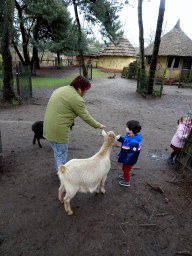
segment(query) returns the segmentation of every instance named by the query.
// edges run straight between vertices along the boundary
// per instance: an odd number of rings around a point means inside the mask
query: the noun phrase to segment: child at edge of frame
[[[126,135],[127,136],[123,137],[120,135],[117,136],[117,141],[121,142],[122,143],[121,150],[118,157],[118,162],[123,164],[122,167],[123,174],[120,174],[119,177],[121,180],[119,181],[119,185],[126,186],[130,186],[130,172],[133,166],[134,165],[135,165],[138,160],[138,159],[140,152],[140,143],[142,140],[142,135],[140,131],[141,130],[141,126],[139,122],[135,120],[131,120],[126,123]]]
[[[190,116],[184,116],[180,118],[179,118],[177,122],[178,125],[177,130],[173,137],[171,141],[171,145],[170,146],[173,150],[173,151],[169,156],[167,160],[169,164],[174,164],[175,162],[175,161],[179,155],[180,152],[184,145],[185,141],[189,134],[191,130],[192,126],[191,127],[192,121]]]

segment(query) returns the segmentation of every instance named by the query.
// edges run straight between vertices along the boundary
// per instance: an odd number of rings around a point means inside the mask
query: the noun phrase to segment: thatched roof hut
[[[115,44],[111,42],[104,46],[101,50],[91,54],[85,54],[85,58],[87,63],[92,63],[94,67],[98,67],[106,69],[123,70],[124,67],[128,67],[128,65],[136,59],[136,50],[128,40],[120,36]]]
[[[183,73],[186,70],[190,71],[192,67],[192,40],[181,30],[180,25],[180,21],[179,19],[177,23],[172,30],[163,36],[162,36],[160,44],[158,56],[157,61],[157,65],[158,69],[162,70],[166,68],[166,76],[168,79],[173,78],[177,80]],[[145,48],[146,64],[146,69],[149,70],[150,66],[151,59],[151,55],[152,57],[154,42],[147,47]],[[187,73],[187,76],[189,76],[189,73]]]
[[[173,29],[162,37],[161,40],[158,56],[192,56],[192,40],[181,30],[180,25],[180,21],[179,19],[176,25],[175,25]],[[145,49],[145,56],[149,56],[152,55],[154,42],[147,47]]]
[[[126,39],[122,37],[119,37],[117,40],[117,42],[115,44],[111,42],[109,43],[99,51],[96,54],[95,52],[95,56],[118,56],[135,57],[136,55],[136,51],[135,49],[129,41],[129,40]]]

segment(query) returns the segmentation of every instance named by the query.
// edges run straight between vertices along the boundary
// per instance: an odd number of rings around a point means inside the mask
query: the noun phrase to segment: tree
[[[82,31],[79,18],[77,7],[77,3],[76,0],[73,0],[73,3],[75,15],[78,28],[78,38],[79,52],[81,60],[81,64],[83,69],[83,74],[86,78],[87,76],[87,72],[84,61],[82,46]]]
[[[72,20],[69,14],[63,1],[59,0],[40,0],[42,1],[34,0],[15,0],[16,7],[18,18],[15,24],[15,35],[13,42],[13,45],[23,65],[29,65],[33,66],[34,62],[38,66],[38,50],[51,49],[59,54],[61,52],[65,49],[65,46],[63,40],[65,40],[68,34],[69,29],[72,24]],[[22,54],[19,50],[19,40],[21,37],[22,41]],[[32,58],[30,58],[29,52],[29,48],[33,48]],[[66,47],[67,50],[71,47],[70,42]],[[20,38],[15,36],[21,34]]]
[[[86,20],[90,23],[94,25],[96,23],[100,25],[100,33],[101,33],[103,37],[107,37],[108,38],[112,41],[116,40],[118,36],[122,35],[122,31],[120,31],[120,23],[118,20],[119,16],[116,14],[122,7],[122,5],[121,5],[115,1],[99,0],[72,0],[73,5],[77,24],[78,28],[79,53],[81,58],[81,62],[83,69],[83,74],[86,78],[87,74],[86,67],[85,67],[83,54],[82,43],[82,29],[79,18],[78,9],[79,8],[82,13],[83,13]]]
[[[12,38],[12,27],[13,23],[14,7],[14,0],[6,0],[4,3],[4,11],[3,24],[2,35],[1,46],[1,50],[3,61],[3,100],[6,101],[11,102],[15,97],[15,95],[13,89],[13,83],[12,62],[12,56],[10,50],[10,45]]]
[[[153,92],[153,87],[155,74],[157,61],[157,57],[158,55],[161,38],[162,28],[163,21],[165,9],[165,0],[160,0],[160,3],[159,12],[157,24],[156,33],[154,44],[152,57],[150,67],[150,73],[148,89],[148,93],[150,96]]]
[[[138,16],[139,32],[139,42],[140,58],[141,62],[140,69],[143,75],[145,75],[145,69],[144,52],[144,39],[143,34],[144,34],[143,30],[143,26],[142,11],[142,6],[143,0],[138,0]]]
[[[49,37],[47,39],[46,45],[47,49],[53,52],[57,53],[58,65],[59,68],[60,64],[60,54],[66,53],[70,54],[70,55],[75,53],[76,50],[77,52],[78,42],[77,35],[78,31],[77,29],[77,25],[73,23],[65,6],[61,6],[57,11],[57,19],[55,16],[51,22],[49,18],[49,22],[50,23],[49,30],[49,34],[48,32]]]

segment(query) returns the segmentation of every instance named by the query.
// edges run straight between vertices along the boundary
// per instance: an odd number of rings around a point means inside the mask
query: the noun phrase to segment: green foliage
[[[87,52],[90,54],[94,52],[96,52],[100,50],[101,50],[101,49],[104,45],[104,44],[99,42],[95,37],[91,37],[93,38],[87,38],[87,46],[88,44],[87,48],[88,48]]]
[[[5,7],[5,1],[4,0],[0,0],[0,43],[1,45],[2,33],[3,29],[4,19],[5,11],[4,13]]]
[[[8,106],[17,106],[18,105],[18,101],[14,98],[10,99],[9,101],[7,100],[3,100],[1,101],[1,105]]]
[[[1,53],[0,56],[0,71],[1,71],[3,67],[2,68],[3,59]]]
[[[35,62],[38,63],[38,52],[46,50],[57,53],[57,55],[63,54],[71,56],[76,55],[80,52],[87,52],[87,31],[80,29],[79,31],[79,25],[77,21],[73,23],[67,8],[72,2],[72,0],[67,1],[59,0],[15,0],[15,4],[16,8],[15,12],[14,31],[14,47],[20,59],[24,65],[31,65]],[[119,19],[117,13],[123,6],[116,0],[108,1],[110,0],[74,0],[73,3],[76,3],[79,10],[83,13],[86,20],[93,25],[97,23],[100,27],[100,31],[104,38],[108,38],[114,41],[118,36],[122,34]],[[33,52],[33,56],[31,60],[29,53],[29,51]],[[96,47],[100,48],[99,42],[97,42]],[[94,29],[90,24],[90,30]]]
[[[73,45],[75,41],[75,37],[73,35],[74,31],[72,21],[68,12],[66,6],[62,0],[43,0],[39,1],[35,0],[25,0],[24,3],[18,0],[16,0],[16,9],[17,11],[15,17],[16,17],[14,29],[14,45],[15,49],[17,48],[20,53],[20,58],[26,66],[30,64],[29,49],[30,46],[34,47],[38,50],[42,51],[47,50],[57,53],[61,54],[65,51],[70,51],[74,50]],[[22,48],[22,52],[19,51],[19,40],[21,39]],[[34,59],[36,57],[33,55]]]
[[[105,38],[109,38],[112,41],[116,40],[118,36],[122,35],[121,26],[119,19],[119,15],[116,14],[123,8],[123,6],[120,2],[116,1],[98,0],[83,0],[78,2],[78,4],[81,10],[84,14],[84,16],[87,21],[94,26],[97,23],[100,27],[100,31],[101,35]]]
[[[161,97],[161,93],[162,95],[161,91],[158,90],[153,88],[153,96],[156,96]]]

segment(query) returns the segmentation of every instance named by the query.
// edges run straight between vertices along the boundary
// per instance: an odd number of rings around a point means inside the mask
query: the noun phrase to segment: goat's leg
[[[42,147],[42,146],[40,142],[40,140],[41,139],[37,138],[38,144],[41,149]]]
[[[100,186],[100,190],[102,194],[105,194],[104,184],[107,177],[107,174],[106,177],[105,175],[101,181]]]
[[[97,187],[96,192],[98,195],[100,191],[101,182],[100,182]]]
[[[70,203],[71,199],[75,196],[76,192],[77,191],[70,193],[66,191],[66,194],[64,198],[64,203],[65,209],[68,214],[69,215],[73,215],[73,211],[71,209]]]
[[[63,199],[64,196],[65,188],[63,184],[61,184],[59,188],[59,201],[60,199],[61,203],[64,203],[64,197]]]
[[[35,144],[36,140],[36,135],[34,135],[33,142],[33,146]]]

